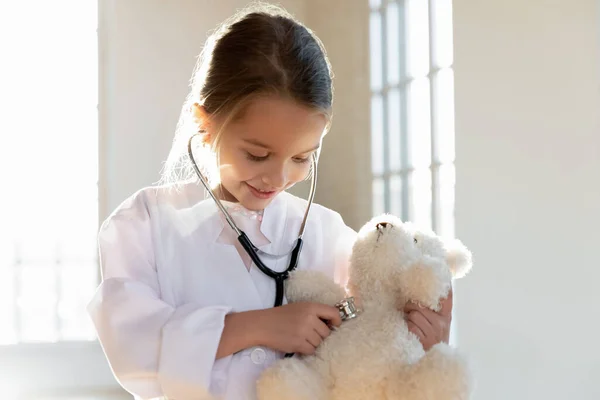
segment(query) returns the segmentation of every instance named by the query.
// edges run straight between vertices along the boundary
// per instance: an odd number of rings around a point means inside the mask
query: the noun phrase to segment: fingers
[[[440,299],[440,310],[436,313],[442,316],[449,316],[452,314],[453,302],[453,293],[451,288],[446,298]],[[410,301],[405,304],[404,308],[404,312],[408,313],[412,311],[429,311],[430,309],[426,307],[420,305],[411,301]]]
[[[329,328],[321,320],[317,320],[314,324],[311,324],[311,326],[307,326],[304,335],[303,333],[304,341],[300,348],[300,353],[308,355],[314,354],[318,347],[322,342],[330,333]]]
[[[434,327],[437,327],[439,324],[440,315],[434,311],[425,307],[420,306],[414,303],[409,302],[405,307],[404,311],[406,315],[413,314],[411,313],[416,313],[420,314],[420,318],[422,317],[426,319],[429,324]]]
[[[319,333],[315,330],[311,330],[306,336],[306,341],[312,345],[313,346],[313,350],[319,346],[323,339]]]
[[[328,321],[330,325],[338,327],[340,326],[342,322],[339,310],[335,307],[322,304],[315,304],[315,310],[314,308],[316,314],[320,319]]]
[[[425,339],[425,335],[423,331],[416,325],[411,321],[407,321],[408,330],[417,336],[421,341]]]
[[[316,349],[322,342],[326,338],[331,334],[331,328],[327,325],[336,326],[340,326],[342,322],[338,309],[334,307],[316,303],[310,304],[302,304],[303,310],[303,314],[301,329],[297,331],[298,339],[295,352],[301,353],[307,355],[315,354]]]
[[[421,311],[412,311],[406,315],[407,322],[411,322],[420,329],[423,334],[423,338],[431,338],[435,337],[435,332],[434,328],[430,322],[423,314]]]
[[[436,312],[427,308],[420,307],[410,302],[411,305],[407,305],[405,308],[405,314],[417,313],[421,314],[421,316],[425,318],[430,325],[435,326],[436,322],[440,317]]]
[[[316,347],[307,341],[305,341],[300,347],[297,352],[302,354],[305,355],[311,355],[315,353]]]
[[[315,330],[322,339],[324,339],[330,335],[331,334],[331,330],[329,326],[324,322],[320,320],[315,324],[314,328]]]
[[[407,314],[413,311],[421,311],[426,309],[426,308],[418,304],[411,301],[409,301],[404,307],[404,312]]]

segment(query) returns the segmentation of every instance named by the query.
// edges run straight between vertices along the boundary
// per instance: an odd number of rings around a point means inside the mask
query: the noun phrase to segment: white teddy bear
[[[372,219],[362,227],[354,244],[350,262],[348,290],[356,300],[359,312],[356,317],[345,321],[327,337],[311,356],[297,356],[280,360],[264,372],[257,383],[257,392],[259,400],[376,400],[391,399],[414,400],[461,400],[470,398],[471,384],[466,361],[447,344],[441,342],[425,352],[417,337],[408,331],[401,308],[406,302],[413,301],[435,310],[439,310],[439,301],[449,293],[452,279],[464,276],[472,267],[471,253],[459,240],[445,242],[431,231],[422,230],[391,215],[383,215]],[[295,271],[286,284],[286,296],[289,303],[308,301],[333,305],[348,297],[348,293],[326,276],[314,271]]]

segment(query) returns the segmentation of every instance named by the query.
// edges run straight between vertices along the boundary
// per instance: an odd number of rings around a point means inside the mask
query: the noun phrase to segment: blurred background
[[[600,192],[600,3],[596,0],[287,0],[279,2],[317,33],[326,47],[335,72],[334,126],[325,140],[316,201],[339,211],[356,230],[373,214],[387,211],[432,227],[441,235],[460,237],[474,253],[474,271],[456,284],[452,341],[472,358],[477,384],[475,399],[600,399],[599,292]],[[141,187],[155,183],[166,158],[194,64],[209,31],[247,2],[243,0],[17,0],[0,2],[0,178],[0,397],[7,399],[128,399],[114,380],[84,309],[98,284],[96,235],[99,225],[118,204]]]

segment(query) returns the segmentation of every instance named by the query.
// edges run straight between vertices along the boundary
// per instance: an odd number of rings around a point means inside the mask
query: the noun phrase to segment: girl
[[[316,304],[286,304],[272,308],[276,284],[253,265],[213,201],[206,196],[196,179],[187,154],[188,139],[200,131],[195,159],[202,160],[203,172],[239,227],[259,249],[275,255],[289,252],[297,237],[307,203],[285,191],[311,174],[311,156],[318,151],[331,120],[332,84],[330,69],[322,44],[310,31],[281,10],[265,7],[245,11],[227,23],[209,39],[199,61],[160,186],[140,190],[120,205],[102,225],[99,235],[102,282],[88,309],[111,368],[123,388],[139,398],[201,399],[208,393],[227,399],[255,399],[255,381],[262,371],[285,353],[311,354],[330,332],[327,323],[337,326],[341,323],[337,308]],[[339,214],[316,204],[311,209],[298,268],[321,270],[343,285],[355,232],[345,225]],[[451,301],[447,301],[439,314],[413,306],[405,310],[412,331],[419,337],[426,348],[448,338]],[[266,265],[277,272],[287,269],[288,257],[277,259],[262,257]]]

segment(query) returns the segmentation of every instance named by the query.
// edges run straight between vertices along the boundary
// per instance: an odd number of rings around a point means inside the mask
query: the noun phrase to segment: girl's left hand
[[[426,351],[435,345],[441,342],[449,343],[449,339],[452,315],[453,299],[452,288],[447,297],[441,300],[441,309],[437,312],[410,302],[404,307],[405,316],[408,326],[409,331],[415,334],[419,339]]]

